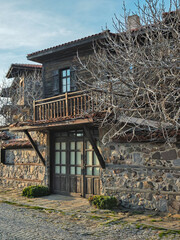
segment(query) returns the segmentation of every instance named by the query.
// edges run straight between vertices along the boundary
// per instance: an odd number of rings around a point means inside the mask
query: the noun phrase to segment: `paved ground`
[[[157,213],[141,213],[122,210],[116,212],[107,210],[98,210],[90,207],[86,199],[67,197],[55,195],[38,199],[28,199],[20,196],[20,192],[0,188],[0,240],[38,240],[79,239],[77,240],[84,239],[89,240],[93,239],[114,240],[136,240],[140,239],[144,240],[159,239],[166,239],[180,240],[180,235],[177,230],[179,229],[180,230],[180,215],[166,215],[162,216]],[[167,229],[176,230],[175,232],[165,230]]]

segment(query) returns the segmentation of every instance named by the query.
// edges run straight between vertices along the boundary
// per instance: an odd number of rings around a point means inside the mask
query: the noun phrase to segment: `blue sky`
[[[122,14],[122,5],[123,1],[119,0],[0,0],[0,76],[0,80],[2,80],[4,75],[6,74],[11,63],[34,63],[26,60],[26,56],[27,54],[66,42],[100,32],[107,25],[113,32],[112,23],[112,16]],[[134,11],[135,8],[134,1],[128,0],[126,2],[127,9]],[[165,1],[168,6],[169,0],[165,0]]]

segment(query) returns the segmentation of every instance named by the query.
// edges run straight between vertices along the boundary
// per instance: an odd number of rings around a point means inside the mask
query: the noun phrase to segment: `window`
[[[54,95],[58,95],[58,94],[72,91],[76,91],[77,90],[76,83],[76,78],[75,69],[73,68],[65,68],[67,69],[58,70],[54,70],[52,71],[53,89],[52,88]]]
[[[70,69],[65,69],[61,71],[61,89],[62,93],[69,92],[71,90],[70,87]]]

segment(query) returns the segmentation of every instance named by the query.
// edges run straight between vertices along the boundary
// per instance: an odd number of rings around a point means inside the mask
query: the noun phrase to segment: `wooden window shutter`
[[[1,163],[5,164],[5,149],[1,149],[0,162]]]
[[[53,94],[56,95],[60,93],[60,91],[59,86],[60,88],[59,79],[59,70],[55,70],[53,71],[52,72],[53,87]]]
[[[71,83],[70,90],[72,91],[76,91],[77,89],[77,80],[76,71],[75,67],[70,67],[70,73]]]

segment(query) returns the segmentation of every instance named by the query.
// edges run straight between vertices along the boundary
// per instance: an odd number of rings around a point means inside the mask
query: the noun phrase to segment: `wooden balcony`
[[[71,119],[80,117],[85,115],[90,114],[99,109],[102,111],[104,111],[103,107],[101,105],[99,100],[106,96],[105,95],[104,93],[95,92],[91,91],[92,92],[82,91],[76,91],[78,92],[73,92],[67,93],[53,97],[34,101],[33,112],[34,110],[34,121],[39,121],[57,119]]]

